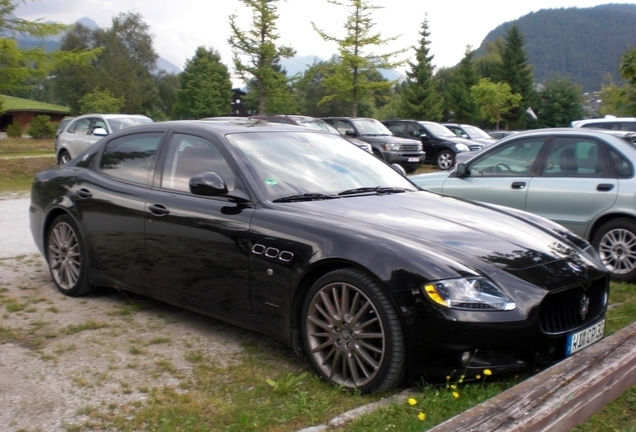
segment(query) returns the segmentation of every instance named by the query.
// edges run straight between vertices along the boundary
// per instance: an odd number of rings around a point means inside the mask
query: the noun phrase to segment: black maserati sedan
[[[342,137],[325,132],[265,122],[181,121],[138,125],[109,135],[61,167],[38,173],[32,187],[30,222],[34,240],[49,264],[52,279],[63,294],[80,297],[98,287],[112,287],[145,295],[255,331],[287,344],[297,355],[304,355],[327,382],[368,393],[396,386],[402,379],[437,378],[452,374],[474,376],[489,368],[494,374],[510,373],[560,360],[603,338],[609,276],[588,242],[547,220],[518,210],[467,201],[421,190],[396,169],[356,146],[342,145]]]

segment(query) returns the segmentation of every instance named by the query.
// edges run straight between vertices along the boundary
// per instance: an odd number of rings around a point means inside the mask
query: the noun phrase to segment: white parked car
[[[610,115],[608,115],[603,118],[576,120],[571,123],[571,127],[588,128],[603,129],[619,131],[636,131],[636,117],[617,117]]]
[[[135,125],[153,122],[153,120],[144,115],[116,114],[87,114],[75,118],[71,124],[60,132],[55,141],[55,146],[57,161],[60,165],[64,164],[106,135]]]

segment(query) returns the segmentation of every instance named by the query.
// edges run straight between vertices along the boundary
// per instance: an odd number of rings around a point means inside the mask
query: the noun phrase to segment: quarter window
[[[161,133],[144,133],[140,134],[129,135],[111,140],[106,146],[101,156],[99,168],[102,172],[114,178],[134,183],[146,185],[150,172],[154,166],[153,160],[158,148],[163,134]]]

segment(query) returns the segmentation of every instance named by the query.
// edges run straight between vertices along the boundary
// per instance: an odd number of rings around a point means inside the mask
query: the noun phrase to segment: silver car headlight
[[[457,143],[459,144],[455,144],[455,148],[460,152],[466,151],[470,151],[470,148],[465,144]]]
[[[385,143],[384,145],[384,149],[387,151],[399,151],[401,148],[401,144],[391,143]]]
[[[493,283],[486,278],[478,277],[473,278],[464,278],[450,279],[433,282],[426,284],[423,289],[424,293],[435,303],[446,308],[470,310],[477,310],[490,311],[494,310],[509,311],[516,309],[516,304],[510,299]]]

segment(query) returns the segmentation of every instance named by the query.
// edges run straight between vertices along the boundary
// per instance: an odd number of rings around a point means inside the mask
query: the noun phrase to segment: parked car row
[[[478,203],[424,191],[382,161],[327,131],[262,121],[229,119],[148,123],[112,132],[60,167],[37,174],[31,193],[30,222],[34,241],[46,259],[53,281],[62,294],[79,297],[99,286],[112,287],[142,294],[259,332],[292,347],[295,354],[304,354],[320,376],[332,384],[365,392],[386,390],[407,377],[410,381],[447,376],[457,372],[472,378],[487,368],[497,375],[554,363],[603,338],[609,286],[609,274],[588,242],[547,219],[511,208]],[[606,198],[620,190],[634,170],[625,147],[599,133],[579,146],[580,140],[566,140],[553,157],[551,151],[559,133],[533,135],[496,158],[497,166],[468,165],[467,181],[529,170],[562,171],[571,165],[560,165],[560,155],[573,144],[576,156],[592,158],[590,152],[595,143],[610,179],[595,177],[598,194]],[[423,156],[421,141],[392,136],[378,121],[332,118],[334,125],[368,140],[391,161],[418,164]],[[606,245],[626,236],[626,226],[603,225],[611,236]],[[539,153],[538,165],[517,162],[516,149],[525,154]],[[514,191],[526,188],[512,182]]]

